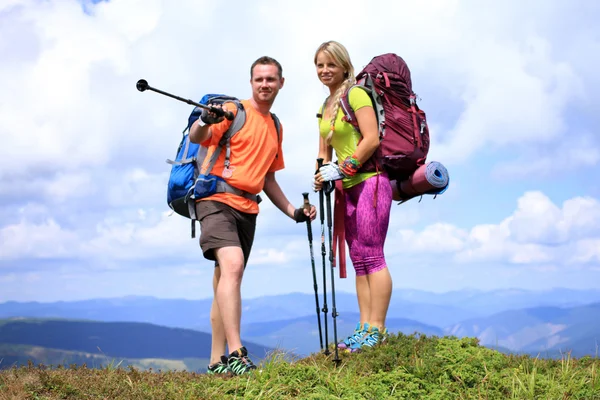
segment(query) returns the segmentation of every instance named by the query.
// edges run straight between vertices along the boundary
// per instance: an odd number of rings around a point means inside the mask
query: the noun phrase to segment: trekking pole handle
[[[308,198],[309,194],[308,192],[307,192],[302,193],[302,194],[304,198],[303,206],[304,210],[309,211],[310,213],[310,208],[311,206]],[[310,242],[312,243],[313,237],[312,233],[311,222],[309,218],[306,222],[309,241]]]
[[[223,110],[222,108],[211,106],[207,107],[206,107],[209,111],[213,113],[218,117],[224,116],[226,119],[230,121],[234,119],[234,116],[232,112]]]
[[[331,193],[335,187],[332,181],[325,181],[324,183],[323,181],[322,191],[323,191],[328,194],[329,193]],[[323,165],[324,158],[317,158],[318,169],[320,169]]]
[[[304,200],[303,206],[304,210],[309,211],[310,211],[310,206],[309,197],[308,199],[309,193],[307,192],[306,192],[302,193]]]
[[[141,92],[148,90],[154,91],[156,92],[175,99],[186,103],[192,105],[208,110],[213,113],[219,117],[223,116],[230,121],[234,119],[234,116],[232,112],[226,111],[216,107],[200,104],[189,99],[185,99],[180,97],[163,91],[155,88],[151,87],[146,80],[140,79],[136,84],[136,88]]]

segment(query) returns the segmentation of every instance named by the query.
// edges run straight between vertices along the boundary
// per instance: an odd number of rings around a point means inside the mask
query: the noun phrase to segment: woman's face
[[[316,61],[316,68],[319,79],[323,84],[331,89],[335,89],[341,85],[344,80],[345,70],[339,65],[335,61],[331,56],[323,51],[318,53]]]

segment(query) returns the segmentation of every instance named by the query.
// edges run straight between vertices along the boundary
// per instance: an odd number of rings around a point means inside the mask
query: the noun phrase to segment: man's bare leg
[[[242,347],[240,335],[241,311],[241,285],[244,269],[244,257],[241,247],[229,246],[217,249],[215,253],[220,269],[220,277],[216,289],[215,296],[220,314],[229,352],[232,352]]]
[[[214,295],[211,307],[210,316],[212,334],[211,343],[211,349],[210,364],[212,365],[221,361],[221,355],[226,355],[226,338],[221,315],[216,298],[216,292],[220,277],[220,267],[214,267],[213,284],[213,293]]]

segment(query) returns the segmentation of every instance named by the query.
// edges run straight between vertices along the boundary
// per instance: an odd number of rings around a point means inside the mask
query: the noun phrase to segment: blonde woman
[[[361,168],[375,152],[379,145],[378,123],[369,95],[361,87],[353,87],[349,94],[349,102],[356,115],[360,133],[350,124],[342,120],[344,115],[340,106],[340,98],[355,84],[354,71],[348,52],[341,43],[329,41],[320,45],[315,54],[314,61],[318,78],[328,88],[330,93],[319,111],[319,157],[325,162],[315,176],[314,183],[315,190],[321,190],[324,182],[342,180],[344,211],[344,230],[350,256],[356,275],[356,287],[360,318],[355,330],[349,337],[337,344],[338,348],[354,352],[366,347],[372,347],[382,342],[387,334],[385,322],[391,296],[392,282],[383,251],[388,228],[392,198],[392,188],[385,172],[362,172]],[[334,149],[338,164],[332,161]]]

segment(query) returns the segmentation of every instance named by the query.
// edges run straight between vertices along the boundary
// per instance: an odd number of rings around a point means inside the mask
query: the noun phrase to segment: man
[[[231,373],[239,375],[257,368],[248,357],[247,349],[242,345],[240,335],[241,305],[241,282],[253,242],[259,205],[253,195],[263,191],[278,209],[297,222],[303,222],[316,217],[316,209],[312,205],[309,212],[301,208],[296,209],[287,199],[275,178],[275,172],[284,168],[284,163],[281,145],[282,130],[278,133],[270,110],[275,99],[284,82],[281,64],[272,58],[264,56],[258,59],[251,65],[251,77],[252,97],[241,102],[247,115],[243,128],[230,139],[230,165],[225,167],[225,150],[219,157],[210,174],[221,177],[232,187],[246,194],[242,195],[226,192],[217,193],[201,199],[196,204],[197,217],[201,226],[200,246],[205,258],[216,261],[213,280],[214,297],[211,310],[212,346],[208,373]],[[194,122],[190,130],[190,141],[208,146],[208,154],[204,160],[208,160],[232,122],[205,109],[198,121]],[[225,103],[223,108],[236,114],[238,110],[234,103]],[[225,356],[226,344],[230,352],[229,356]]]

